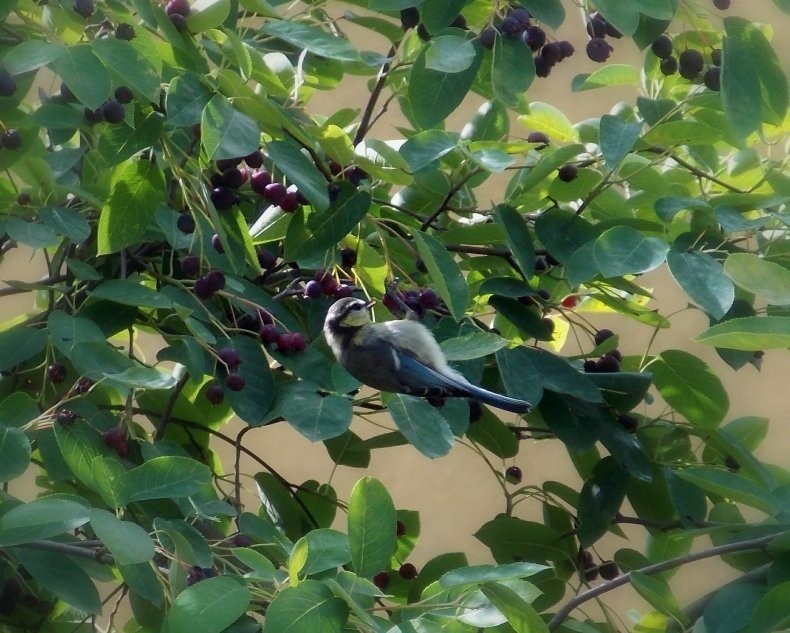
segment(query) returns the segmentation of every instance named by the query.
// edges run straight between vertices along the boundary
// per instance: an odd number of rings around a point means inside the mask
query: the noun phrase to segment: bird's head
[[[369,311],[375,302],[368,302],[358,298],[349,297],[340,299],[331,306],[327,314],[325,321],[325,328],[332,331],[340,329],[355,329],[371,323],[371,317]]]

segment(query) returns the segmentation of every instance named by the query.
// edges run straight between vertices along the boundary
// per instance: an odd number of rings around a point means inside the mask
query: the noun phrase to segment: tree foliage
[[[575,3],[547,0],[505,4],[483,0],[311,2],[300,8],[274,0],[74,1],[17,0],[0,5],[0,117],[2,121],[0,246],[43,251],[47,272],[39,282],[19,282],[5,269],[3,295],[29,293],[35,308],[3,323],[0,335],[0,480],[0,619],[14,630],[93,631],[95,614],[112,615],[114,601],[127,596],[132,615],[109,623],[117,631],[411,632],[669,630],[772,631],[790,619],[788,471],[753,456],[769,422],[757,417],[730,418],[728,393],[714,369],[694,351],[711,346],[732,369],[759,364],[764,351],[790,347],[790,271],[787,79],[771,43],[775,29],[695,3],[595,0],[587,10],[588,56],[609,62],[571,81],[576,93],[632,84],[641,96],[605,115],[573,123],[557,104],[529,101],[529,88],[574,52],[551,33],[579,15]],[[375,317],[387,319],[396,308],[384,289],[397,277],[402,298],[434,332],[452,363],[474,382],[535,404],[524,418],[503,417],[464,400],[433,401],[367,391],[337,366],[320,332],[331,300],[352,294],[380,299]],[[504,513],[486,519],[475,536],[491,551],[492,564],[470,566],[464,553],[444,551],[418,569],[408,560],[422,530],[416,512],[396,508],[385,486],[365,473],[373,451],[404,444],[434,459],[452,451],[458,437],[475,446],[502,487]],[[656,332],[674,324],[640,276],[663,267],[709,323],[685,349],[649,347],[623,357],[616,334],[591,327],[588,316],[622,315]],[[327,462],[361,471],[354,489],[336,491],[329,482],[289,482],[244,441],[247,429],[280,423],[326,448]],[[584,484],[578,491],[559,481],[527,482],[508,461],[533,442],[562,442]],[[708,595],[695,604],[673,594],[673,570],[715,556],[741,574],[737,583],[709,580]],[[584,614],[588,603],[627,582],[652,606],[632,623]],[[368,81],[361,107],[318,114],[319,92],[343,90],[350,78]],[[621,547],[611,561],[594,558],[595,544],[627,523],[645,531],[645,548]],[[254,458],[261,470],[243,474],[215,454],[218,441]],[[618,61],[617,48],[629,38],[644,52],[641,69]],[[460,104],[483,102],[462,130],[445,124]],[[529,497],[542,503],[542,521],[523,518],[516,504]],[[363,417],[387,408],[392,428],[371,432]],[[407,121],[392,139],[379,120],[397,109]],[[27,502],[15,494],[25,475],[34,475],[39,496]],[[261,503],[241,504],[247,481],[254,482]],[[247,425],[234,437],[226,431],[234,414]],[[367,31],[381,50],[359,48]],[[138,344],[143,335],[156,347],[147,357]]]

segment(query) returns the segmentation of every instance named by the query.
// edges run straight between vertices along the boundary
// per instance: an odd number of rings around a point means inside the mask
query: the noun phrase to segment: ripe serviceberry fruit
[[[524,29],[530,26],[531,20],[531,16],[529,12],[525,9],[520,7],[516,7],[511,9],[508,13],[509,16],[515,18]]]
[[[623,362],[622,361],[623,356],[620,350],[615,348],[605,353],[606,356],[610,356],[614,358],[619,362]]]
[[[73,6],[73,10],[78,14],[85,19],[88,19],[93,13],[95,9],[94,0],[75,0]]]
[[[130,41],[136,36],[134,28],[131,24],[125,23],[119,23],[115,30],[115,34],[116,38],[123,40]]]
[[[207,400],[212,404],[216,405],[222,402],[224,398],[224,392],[221,386],[217,383],[213,383],[207,387],[205,394]]]
[[[597,567],[593,567],[585,571],[584,576],[585,581],[591,582],[597,579],[599,571]]]
[[[56,413],[55,418],[55,422],[61,425],[65,426],[69,426],[73,424],[76,420],[78,416],[72,411],[68,409],[59,409]]]
[[[571,42],[565,40],[558,42],[561,50],[561,60],[567,58],[571,56],[575,53],[575,48]]]
[[[545,58],[552,64],[556,64],[562,57],[562,52],[561,48],[559,44],[555,42],[549,42],[542,47],[540,55]]]
[[[232,391],[241,391],[245,386],[246,382],[242,375],[235,374],[230,374],[226,377],[225,384],[228,389]]]
[[[287,193],[286,187],[281,183],[277,182],[273,182],[266,186],[265,185],[263,196],[267,201],[274,205],[280,206]]]
[[[720,68],[716,66],[712,66],[704,73],[703,79],[705,86],[710,90],[715,91],[719,91],[721,86],[720,81]]]
[[[95,382],[87,377],[81,377],[74,386],[73,391],[77,394],[82,395],[88,392],[94,386]]]
[[[0,138],[0,144],[8,150],[15,150],[22,146],[22,137],[19,131],[15,129],[9,128],[4,132]]]
[[[344,248],[340,254],[341,266],[346,269],[351,269],[356,265],[357,259],[357,254],[355,250],[350,248]]]
[[[180,231],[185,234],[192,234],[196,227],[194,216],[188,212],[183,212],[185,213],[180,213],[177,219],[176,225],[179,230]]]
[[[340,284],[335,290],[333,294],[334,299],[338,299],[345,298],[352,296],[354,288],[353,286],[346,284]]]
[[[602,356],[596,363],[596,372],[601,373],[614,373],[620,371],[620,365],[619,361],[615,358],[611,356]]]
[[[219,186],[212,189],[210,196],[212,202],[216,208],[216,209],[221,211],[230,209],[233,205],[235,201],[235,196],[231,188],[226,186]]]
[[[417,27],[420,22],[420,13],[418,7],[408,7],[400,11],[400,17],[402,28],[405,31],[409,29]]]
[[[246,534],[241,532],[234,535],[233,540],[233,545],[237,547],[249,547],[252,545],[252,541],[250,537]]]
[[[482,30],[479,37],[480,45],[484,48],[489,49],[489,50],[493,48],[495,43],[498,32],[495,27],[489,26]]]
[[[417,576],[418,572],[416,567],[411,563],[405,563],[400,566],[398,571],[399,575],[403,578],[407,580],[413,579]]]
[[[661,59],[665,59],[671,55],[673,51],[673,47],[671,38],[665,34],[663,34],[652,43],[651,49],[654,54]]]
[[[130,103],[133,99],[133,93],[131,89],[127,86],[120,86],[115,89],[114,94],[115,100],[121,104],[125,104]]]
[[[390,573],[387,571],[382,571],[373,576],[372,581],[375,586],[382,591],[386,590],[390,582]]]
[[[54,384],[61,384],[66,377],[66,370],[65,366],[60,363],[55,362],[49,365],[47,369],[47,377],[50,382]]]
[[[597,365],[596,361],[591,359],[584,360],[583,366],[584,372],[589,373],[595,373],[597,370]]]
[[[246,181],[245,174],[237,167],[229,167],[222,172],[223,181],[226,186],[233,189],[240,187]]]
[[[594,338],[594,342],[596,346],[600,345],[606,340],[614,336],[614,332],[609,329],[601,329],[595,332]]]
[[[593,61],[600,63],[605,62],[610,56],[614,49],[606,40],[600,37],[594,37],[586,44],[586,51],[589,58]]]
[[[618,423],[626,430],[632,433],[636,431],[638,427],[638,421],[634,417],[627,414],[620,414],[617,419]]]
[[[546,58],[541,55],[534,58],[535,69],[535,73],[537,77],[545,78],[549,76],[552,68],[554,64]]]
[[[217,350],[217,355],[220,361],[226,365],[229,371],[231,371],[238,367],[241,362],[238,352],[233,347],[228,347]]]
[[[558,177],[561,181],[566,182],[571,182],[577,178],[578,174],[578,169],[576,165],[570,164],[566,164],[558,169]]]
[[[588,35],[593,38],[603,38],[606,34],[606,22],[598,12],[595,12],[588,17],[586,25]]]
[[[500,30],[504,36],[512,38],[518,37],[524,29],[519,20],[512,16],[507,16],[502,22],[500,26]]]
[[[251,187],[256,194],[263,196],[265,196],[266,187],[272,183],[271,175],[266,170],[254,172],[250,178]]]
[[[304,297],[315,299],[321,296],[323,293],[321,285],[318,281],[314,280],[310,280],[305,284],[304,291]]]
[[[301,206],[298,197],[297,192],[293,191],[287,191],[280,202],[279,205],[282,210],[287,213],[292,213],[296,211]]]
[[[101,104],[97,109],[84,108],[84,115],[86,122],[92,125],[104,121],[103,112],[103,108]]]
[[[13,96],[16,91],[17,87],[16,83],[12,76],[6,70],[0,70],[0,96],[7,97]]]
[[[211,244],[215,251],[221,254],[225,253],[221,240],[220,236],[217,234],[213,234],[211,238]]]
[[[109,429],[102,434],[102,439],[103,443],[114,450],[122,458],[128,456],[129,450],[129,446],[128,439],[122,429],[118,427],[114,427]]]
[[[419,305],[425,309],[432,309],[438,307],[440,303],[440,298],[434,289],[428,288],[419,293],[418,299]]]
[[[677,59],[671,55],[666,58],[661,60],[659,67],[660,70],[663,75],[668,76],[672,75],[676,73],[678,69],[678,64]]]
[[[255,169],[260,168],[263,164],[264,157],[262,152],[259,150],[257,150],[244,157],[244,161],[248,167]]]
[[[261,339],[264,344],[270,344],[275,343],[278,341],[280,334],[278,327],[273,323],[266,323],[261,326],[259,331],[259,335]]]
[[[125,108],[119,101],[113,100],[109,100],[103,104],[102,113],[103,118],[107,123],[114,124],[120,123],[124,120],[125,114]]]
[[[527,140],[530,143],[539,143],[542,145],[537,149],[542,149],[548,146],[550,141],[548,136],[544,133],[539,131],[533,131],[528,135]]]
[[[188,276],[192,277],[198,274],[200,270],[200,259],[194,255],[190,254],[183,257],[180,261],[180,266],[183,273]]]
[[[679,58],[679,72],[682,77],[691,80],[696,78],[701,72],[704,66],[704,59],[702,55],[699,51],[692,49],[687,49],[680,53]]]
[[[205,276],[205,278],[213,289],[217,291],[224,289],[226,284],[225,276],[221,271],[217,270],[210,270]]]
[[[509,466],[505,472],[505,479],[508,483],[513,484],[517,484],[521,483],[523,476],[522,470],[517,466]]]
[[[277,261],[277,256],[269,250],[262,249],[257,252],[257,257],[259,265],[262,269],[267,270],[275,266]]]
[[[197,279],[194,284],[193,287],[194,292],[198,299],[202,301],[210,300],[216,292],[211,283],[205,276],[204,276]]]
[[[188,0],[169,0],[166,5],[165,10],[168,15],[179,14],[185,17],[189,15],[191,11],[191,7]]]
[[[401,537],[405,535],[407,531],[406,525],[400,520],[398,519],[396,522],[396,537]]]
[[[609,560],[602,563],[598,568],[601,578],[605,580],[612,580],[620,575],[620,571],[619,568],[615,562],[611,560]]]
[[[523,41],[529,46],[532,51],[536,51],[542,48],[546,42],[546,36],[545,32],[541,27],[533,25],[524,30],[522,37]]]

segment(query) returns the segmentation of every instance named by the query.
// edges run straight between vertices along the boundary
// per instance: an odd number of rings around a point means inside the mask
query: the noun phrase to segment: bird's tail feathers
[[[500,409],[515,413],[525,413],[531,410],[531,404],[523,400],[513,398],[492,392],[476,386],[470,383],[464,386],[464,390],[468,393],[469,397]]]

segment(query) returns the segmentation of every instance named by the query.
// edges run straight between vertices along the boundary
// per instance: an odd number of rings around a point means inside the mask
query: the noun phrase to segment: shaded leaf
[[[178,633],[185,631],[193,633],[219,633],[245,613],[251,600],[251,594],[242,581],[226,576],[219,576],[206,579],[187,588],[177,596],[167,612],[162,627],[163,632]]]
[[[447,421],[435,408],[423,399],[401,394],[393,394],[387,401],[387,407],[398,429],[415,448],[429,458],[436,458],[447,454],[453,446],[454,440],[452,431]]]
[[[722,267],[715,259],[706,253],[698,252],[681,252],[672,250],[667,253],[667,262],[669,270],[675,280],[696,303],[713,318],[717,320],[721,319],[731,307],[735,297],[735,290],[731,279],[726,276]]]

